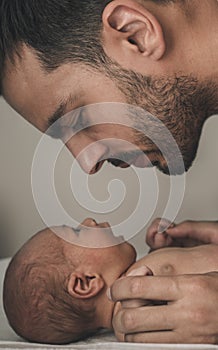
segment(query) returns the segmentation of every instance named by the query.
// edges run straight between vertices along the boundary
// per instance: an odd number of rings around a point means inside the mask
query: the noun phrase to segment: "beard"
[[[135,130],[135,144],[140,146],[142,151],[151,148],[156,148],[157,158],[152,162],[159,170],[166,174],[180,174],[188,170],[191,166],[196,155],[203,126],[206,119],[217,111],[217,84],[211,81],[205,81],[201,82],[194,76],[180,76],[148,77],[122,68],[122,67],[108,58],[104,68],[106,75],[115,82],[116,85],[124,95],[128,104],[140,107],[154,117],[153,119],[145,118],[142,113],[131,117]],[[166,133],[161,133],[157,122],[155,124],[155,119],[163,123],[172,136],[180,151],[181,157],[176,154],[175,150]],[[164,155],[167,154],[164,162],[160,160],[161,149],[151,140],[158,140],[158,144],[163,145],[165,150]],[[149,127],[149,134],[154,136],[149,138],[146,134]],[[142,129],[142,132],[137,131]]]

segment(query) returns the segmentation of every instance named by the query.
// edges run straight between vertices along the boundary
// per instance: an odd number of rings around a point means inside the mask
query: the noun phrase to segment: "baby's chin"
[[[136,250],[133,245],[128,242],[127,241],[128,247],[128,251],[129,249],[128,256],[128,265],[126,269],[127,272],[128,270],[136,261],[137,254]],[[125,271],[124,273],[126,273]]]
[[[134,250],[134,255],[132,255],[132,259],[130,263],[129,262],[128,266],[125,271],[121,274],[119,278],[122,277],[123,277],[127,276],[130,271],[132,270],[132,266],[136,263],[136,257],[137,255],[135,249]]]

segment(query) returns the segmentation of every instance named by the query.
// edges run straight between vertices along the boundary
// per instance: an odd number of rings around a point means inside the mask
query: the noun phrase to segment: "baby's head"
[[[11,326],[22,337],[30,341],[55,344],[63,344],[78,340],[97,332],[100,328],[111,328],[111,322],[114,304],[107,299],[106,294],[107,289],[119,276],[123,274],[134,261],[136,256],[134,248],[128,243],[120,243],[122,239],[114,237],[108,223],[98,224],[93,219],[86,219],[81,225],[78,231],[65,226],[52,229],[46,229],[38,233],[25,244],[12,259],[7,270],[4,283],[4,291],[3,295],[5,311]],[[90,246],[103,246],[109,246],[102,248],[90,248]]]

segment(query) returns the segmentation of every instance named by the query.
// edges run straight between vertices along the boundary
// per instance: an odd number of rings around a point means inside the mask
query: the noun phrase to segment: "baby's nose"
[[[86,218],[82,223],[82,225],[89,227],[94,227],[98,226],[98,223],[94,220],[96,219],[90,218]]]

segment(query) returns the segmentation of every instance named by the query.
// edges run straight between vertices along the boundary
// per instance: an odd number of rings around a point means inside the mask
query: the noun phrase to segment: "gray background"
[[[1,119],[0,140],[1,151],[0,156],[1,169],[0,178],[0,258],[11,256],[30,237],[45,226],[38,212],[33,199],[31,184],[31,168],[33,156],[37,145],[42,135],[15,112],[0,97],[0,115]],[[176,219],[177,222],[187,219],[218,220],[218,139],[217,135],[218,125],[218,116],[213,116],[206,123],[203,132],[197,157],[191,169],[186,176],[186,188],[184,200]],[[107,220],[113,224],[120,222],[132,212],[137,202],[139,191],[138,183],[133,170],[116,169],[109,165],[105,166],[100,174],[95,175],[89,179],[90,190],[95,198],[99,200],[106,200],[108,196],[107,188],[108,182],[114,178],[119,178],[125,185],[127,189],[125,200],[119,210],[107,215],[99,215],[91,213],[83,208],[74,200],[70,189],[69,178],[69,173],[72,162],[72,157],[66,149],[58,160],[55,172],[55,181],[58,197],[65,209],[79,221],[88,216],[103,221]],[[159,188],[160,190],[158,204],[152,218],[162,215],[169,193],[169,178],[157,172]],[[146,227],[131,240],[136,247],[140,256],[146,251],[144,240],[146,231]],[[152,170],[144,170],[145,182],[147,172]]]

